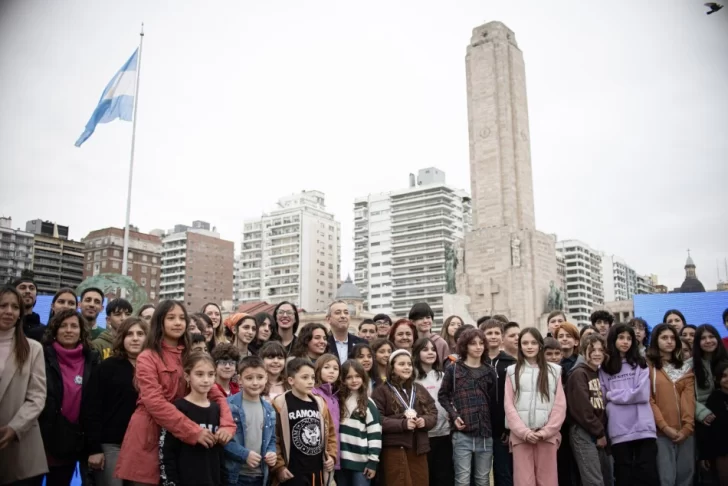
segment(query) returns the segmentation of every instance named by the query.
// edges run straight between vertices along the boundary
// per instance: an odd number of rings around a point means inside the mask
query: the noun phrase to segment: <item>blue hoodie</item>
[[[612,445],[641,439],[656,438],[656,430],[655,421],[650,402],[650,389],[649,368],[632,367],[624,359],[619,373],[611,375],[600,369],[599,374],[604,399],[607,401],[607,432]]]

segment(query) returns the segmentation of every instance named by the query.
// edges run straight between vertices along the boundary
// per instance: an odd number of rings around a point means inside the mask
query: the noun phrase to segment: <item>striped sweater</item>
[[[363,418],[355,411],[357,406],[356,401],[357,395],[353,394],[346,399],[346,403],[341,406],[346,408],[345,416],[340,423],[341,469],[363,472],[365,468],[376,472],[382,445],[382,431],[380,413],[372,400],[368,398],[367,417]]]

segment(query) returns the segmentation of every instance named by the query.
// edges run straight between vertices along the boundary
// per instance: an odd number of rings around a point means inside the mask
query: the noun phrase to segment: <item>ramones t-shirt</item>
[[[321,425],[321,414],[315,401],[305,401],[298,398],[291,393],[287,393],[285,397],[288,411],[288,418],[291,437],[290,459],[288,468],[293,475],[311,474],[320,472],[323,468],[323,458],[324,444],[323,431]]]

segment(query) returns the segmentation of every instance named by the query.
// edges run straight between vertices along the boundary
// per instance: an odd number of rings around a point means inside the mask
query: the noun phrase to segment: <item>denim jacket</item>
[[[237,485],[239,473],[243,463],[247,460],[250,450],[245,447],[246,426],[244,410],[242,404],[242,391],[227,398],[228,403],[236,426],[236,431],[233,439],[224,447],[225,455],[225,462],[223,474],[223,485],[232,486]],[[261,398],[260,401],[263,407],[264,421],[261,450],[257,451],[262,456],[261,465],[264,485],[268,483],[269,468],[265,463],[264,458],[267,453],[271,452],[276,453],[276,441],[275,426],[276,416],[275,411],[269,403]]]

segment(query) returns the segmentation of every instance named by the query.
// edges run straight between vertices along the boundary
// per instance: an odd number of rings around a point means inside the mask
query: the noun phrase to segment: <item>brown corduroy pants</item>
[[[383,447],[380,458],[382,477],[384,481],[384,486],[429,486],[429,479],[427,458],[427,454],[417,455],[414,449],[399,447]]]

